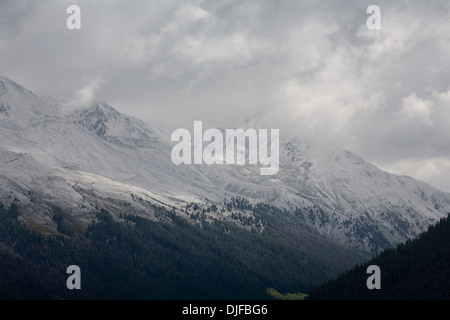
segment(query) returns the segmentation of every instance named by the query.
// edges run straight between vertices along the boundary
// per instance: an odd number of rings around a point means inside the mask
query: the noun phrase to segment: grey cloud
[[[401,162],[410,175],[442,182],[444,175],[450,182],[450,174],[445,173],[446,159],[450,159],[450,112],[449,103],[450,5],[449,1],[377,1],[382,13],[382,30],[367,30],[365,26],[367,16],[366,9],[373,1],[240,1],[236,0],[158,1],[73,1],[82,8],[82,31],[70,32],[65,27],[65,9],[69,2],[49,1],[3,1],[0,5],[0,69],[2,73],[34,90],[65,98],[76,97],[83,88],[96,88],[88,93],[115,106],[120,111],[153,121],[157,118],[175,125],[187,125],[195,119],[258,118],[324,148],[346,147],[384,168],[402,173]],[[401,105],[411,95],[429,105],[432,112],[407,116],[407,107]],[[427,176],[418,167],[425,160],[434,171]],[[443,175],[436,174],[440,165]]]

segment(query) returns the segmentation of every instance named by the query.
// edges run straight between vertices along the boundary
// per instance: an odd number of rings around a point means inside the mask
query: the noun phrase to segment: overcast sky
[[[266,0],[262,1],[224,0],[187,1],[155,0],[62,1],[0,0],[0,75],[6,76],[36,92],[76,101],[95,99],[106,101],[121,112],[149,121],[163,121],[178,124],[213,118],[217,120],[232,118],[244,121],[256,118],[270,119],[272,126],[294,133],[313,144],[347,148],[372,163],[390,172],[408,175],[450,192],[450,1],[330,1]],[[381,30],[370,30],[366,27],[367,7],[376,3],[381,9]],[[81,30],[68,30],[66,9],[72,3],[81,7]]]

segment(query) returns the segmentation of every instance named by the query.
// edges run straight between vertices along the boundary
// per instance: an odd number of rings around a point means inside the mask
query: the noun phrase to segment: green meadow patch
[[[282,294],[275,289],[273,288],[267,288],[266,290],[267,294],[268,294],[274,298],[280,300],[304,300],[309,295],[300,292],[294,293],[290,293]]]

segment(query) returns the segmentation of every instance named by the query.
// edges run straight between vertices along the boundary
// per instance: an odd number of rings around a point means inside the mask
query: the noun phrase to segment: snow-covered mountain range
[[[59,100],[40,97],[11,80],[0,76],[0,200],[5,203],[19,201],[24,209],[22,215],[26,222],[49,229],[53,228],[52,209],[55,205],[67,211],[76,223],[87,224],[92,220],[94,208],[104,207],[114,214],[132,208],[134,212],[151,217],[149,206],[156,204],[172,208],[180,215],[186,215],[184,208],[192,202],[203,204],[207,202],[219,204],[226,198],[237,196],[244,197],[254,203],[263,202],[287,209],[302,216],[306,223],[328,238],[361,250],[373,252],[416,236],[429,225],[450,212],[450,195],[410,177],[389,174],[368,163],[350,151],[335,150],[325,157],[317,157],[310,147],[297,138],[286,136],[280,129],[280,170],[274,176],[260,176],[258,167],[253,165],[174,165],[170,157],[174,143],[170,141],[171,131],[152,126],[142,121],[120,113],[104,102],[93,102],[69,112]],[[215,212],[208,212],[209,219],[219,219]],[[226,215],[220,219],[232,219]]]

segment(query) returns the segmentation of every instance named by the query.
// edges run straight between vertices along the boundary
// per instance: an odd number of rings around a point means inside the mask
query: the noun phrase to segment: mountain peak
[[[1,76],[0,77],[0,96],[5,94],[5,93],[10,91],[11,89],[22,93],[32,93],[24,87],[18,84],[12,80],[8,78]]]
[[[94,101],[86,108],[75,112],[75,116],[77,124],[96,134],[101,138],[117,144],[124,145],[131,147],[148,147],[159,140],[155,133],[148,129],[140,120],[133,118],[121,113],[103,101]]]
[[[106,123],[119,121],[123,118],[126,118],[126,116],[121,114],[115,109],[109,105],[105,102],[101,101],[92,101],[87,108],[78,111],[79,116],[85,119],[95,120],[95,122],[100,122],[104,124]]]
[[[105,102],[94,101],[66,117],[56,116],[51,102],[37,96],[8,79],[1,78],[1,84],[8,92],[0,97],[0,136],[2,149],[7,145],[13,150],[30,150],[41,159],[44,167],[49,166],[48,159],[55,158],[56,167],[61,163],[80,168],[87,172],[130,185],[129,193],[134,193],[133,187],[143,187],[154,193],[185,200],[205,198],[218,202],[228,195],[235,195],[289,209],[302,217],[307,224],[326,237],[368,252],[374,252],[419,234],[427,225],[450,212],[450,196],[413,179],[391,175],[375,167],[349,151],[338,150],[330,154],[316,156],[316,150],[297,138],[282,138],[280,146],[280,170],[275,177],[254,175],[255,167],[230,165],[216,166],[177,166],[169,160],[173,144],[168,138],[170,132],[162,132],[133,117],[120,113]],[[27,177],[35,177],[34,165]],[[40,181],[48,181],[44,178],[39,181],[38,188],[45,190]],[[248,126],[257,127],[258,123],[250,122]],[[23,185],[30,186],[30,181],[24,180]],[[17,179],[15,174],[11,173],[12,181]],[[46,174],[47,169],[42,169],[42,174]],[[9,131],[2,128],[14,129]]]
[[[55,116],[57,110],[55,106],[48,103],[29,90],[13,81],[8,78],[0,76],[0,121],[7,120],[9,126],[14,127],[17,125],[22,126],[27,126],[32,121],[43,116]]]

